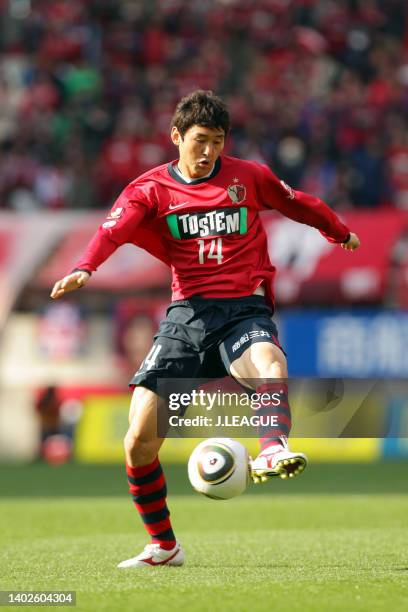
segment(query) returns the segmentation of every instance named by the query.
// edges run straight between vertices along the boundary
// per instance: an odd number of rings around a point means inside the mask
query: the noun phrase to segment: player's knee
[[[288,377],[288,373],[286,363],[282,361],[278,360],[273,361],[268,363],[260,364],[258,370],[261,378],[269,379],[270,378],[279,378],[283,379]]]
[[[139,436],[134,434],[130,429],[124,439],[124,444],[127,463],[135,467],[138,466],[147,465],[154,461],[157,454],[157,448],[153,441],[144,439]]]
[[[279,361],[274,361],[271,365],[272,374],[274,374],[270,377],[277,378],[286,378],[288,377],[288,373],[286,363],[283,363]]]

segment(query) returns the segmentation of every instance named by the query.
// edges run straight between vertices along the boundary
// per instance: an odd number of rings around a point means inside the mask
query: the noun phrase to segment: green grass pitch
[[[407,610],[408,593],[408,465],[402,462],[368,465],[314,465],[300,478],[289,482],[277,481],[251,488],[244,496],[227,502],[209,500],[190,492],[184,467],[170,465],[167,469],[170,492],[169,503],[176,532],[187,551],[187,564],[181,568],[150,568],[126,571],[115,569],[118,562],[139,552],[147,541],[127,494],[123,470],[119,467],[81,467],[73,465],[52,468],[39,464],[31,466],[0,466],[0,590],[76,590],[77,610],[142,611],[286,611],[352,611]]]

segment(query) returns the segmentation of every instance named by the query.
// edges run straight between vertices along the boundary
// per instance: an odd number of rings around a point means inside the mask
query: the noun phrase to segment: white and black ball
[[[229,499],[243,493],[247,488],[249,481],[249,458],[247,450],[240,442],[229,438],[211,438],[200,443],[191,454],[188,464],[188,473],[191,484],[195,490],[213,499]]]

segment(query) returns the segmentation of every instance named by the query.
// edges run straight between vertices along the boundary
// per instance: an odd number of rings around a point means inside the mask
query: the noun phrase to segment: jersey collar
[[[202,178],[196,179],[192,181],[188,182],[183,179],[175,170],[173,166],[173,163],[169,163],[167,167],[169,173],[172,178],[178,182],[184,185],[196,185],[210,180],[215,177],[218,173],[221,167],[221,157],[218,157],[214,165],[213,170],[210,175]]]

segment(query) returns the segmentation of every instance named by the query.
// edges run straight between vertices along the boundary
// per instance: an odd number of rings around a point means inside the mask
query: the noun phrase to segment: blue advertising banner
[[[306,311],[283,312],[279,318],[280,337],[288,356],[289,376],[302,377],[394,378],[408,378],[408,313],[395,311],[366,310],[357,312],[334,310],[320,310]]]

